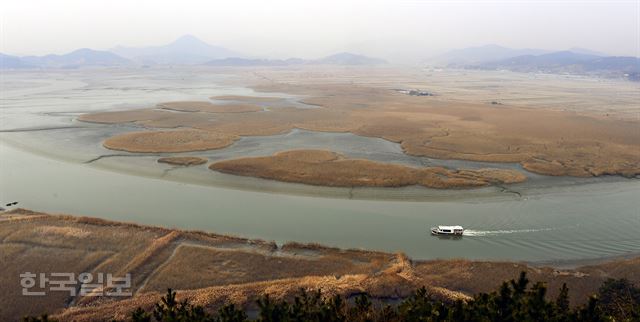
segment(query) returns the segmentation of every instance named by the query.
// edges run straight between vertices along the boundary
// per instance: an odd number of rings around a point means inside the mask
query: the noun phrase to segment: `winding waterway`
[[[548,177],[530,174],[527,184],[467,190],[438,190],[415,187],[395,189],[353,189],[317,187],[226,175],[210,171],[206,167],[176,168],[156,163],[157,155],[147,156],[105,150],[100,143],[107,136],[132,129],[133,125],[108,126],[76,122],[74,117],[82,112],[145,107],[168,100],[206,100],[209,96],[230,94],[255,95],[250,89],[226,85],[222,80],[231,76],[196,72],[188,70],[161,70],[42,73],[33,72],[6,74],[2,81],[2,110],[0,122],[0,202],[19,201],[22,207],[43,211],[76,214],[147,224],[208,231],[278,241],[314,242],[341,247],[363,248],[405,253],[417,259],[443,258],[501,259],[535,261],[583,260],[637,253],[640,247],[640,180],[615,177],[588,179]],[[228,148],[199,154],[214,160],[240,156],[267,155],[284,149],[301,148],[328,148],[355,157],[420,166],[487,167],[482,163],[415,158],[404,155],[398,145],[387,141],[341,133],[323,133],[295,130],[279,136],[243,138]],[[427,228],[439,224],[459,224],[468,229],[462,239],[446,239],[430,236]],[[500,167],[519,168],[516,164],[493,164]]]

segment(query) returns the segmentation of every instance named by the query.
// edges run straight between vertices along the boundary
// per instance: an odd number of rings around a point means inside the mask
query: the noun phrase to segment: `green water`
[[[536,193],[518,200],[433,201],[427,202],[355,200],[308,197],[247,191],[175,182],[102,170],[93,166],[55,160],[20,150],[5,144],[0,144],[0,200],[20,200],[20,206],[36,210],[77,214],[138,223],[233,234],[282,242],[289,241],[316,242],[335,246],[374,249],[394,252],[402,251],[415,258],[446,258],[503,259],[532,261],[586,259],[619,255],[640,250],[640,183],[636,181],[603,182],[571,186]],[[441,239],[428,235],[428,227],[439,224],[459,224],[468,229],[468,235],[459,240]]]
[[[21,207],[50,212],[58,212],[187,229],[194,229],[278,241],[316,242],[333,246],[373,249],[406,253],[415,258],[464,258],[545,261],[594,259],[640,252],[640,180],[615,177],[591,178],[548,177],[527,173],[528,181],[522,184],[467,190],[438,190],[415,187],[392,189],[353,189],[318,187],[231,176],[210,171],[206,167],[176,168],[156,163],[157,155],[142,156],[105,150],[100,143],[105,137],[134,129],[129,125],[100,125],[77,122],[74,117],[84,112],[145,107],[168,100],[205,100],[216,94],[264,95],[242,87],[225,85],[226,76],[209,71],[186,69],[151,69],[48,72],[6,72],[1,79],[0,148],[0,202],[18,201]],[[379,139],[359,137],[348,133],[321,133],[296,130],[286,134],[266,137],[247,137],[222,150],[198,152],[211,160],[243,156],[267,155],[278,151],[299,148],[331,149],[355,157],[415,166],[436,165],[456,167],[501,167],[521,169],[517,164],[492,164],[410,157],[404,154],[398,144]],[[467,230],[462,240],[441,239],[428,235],[431,225],[463,225]],[[272,94],[294,100],[285,94]]]

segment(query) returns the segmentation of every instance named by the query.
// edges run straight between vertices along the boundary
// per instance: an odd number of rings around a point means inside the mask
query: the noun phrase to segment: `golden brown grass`
[[[60,272],[77,274],[87,272],[118,273],[137,253],[142,252],[157,235],[154,231],[133,226],[108,224],[100,220],[94,221],[97,225],[86,219],[75,217],[59,217],[25,211],[21,216],[22,209],[10,212],[11,217],[25,216],[25,220],[16,220],[0,221],[0,237],[0,284],[3,288],[0,300],[7,307],[0,313],[0,320],[6,321],[11,317],[16,319],[25,314],[37,315],[47,311],[51,313],[61,308],[70,300],[68,293],[60,292],[48,292],[48,296],[38,297],[21,296],[20,274],[25,272],[44,273]]]
[[[396,187],[414,185],[421,185],[434,188],[450,188],[483,186],[492,183],[513,183],[525,181],[527,177],[515,170],[495,169],[466,170],[454,171],[439,167],[415,168],[400,165],[356,159],[348,159],[341,155],[330,151],[316,150],[295,150],[278,153],[272,156],[235,159],[216,162],[210,165],[210,169],[225,173],[244,176],[249,176],[282,181],[327,186],[354,187]]]
[[[205,131],[193,130],[176,130],[174,131],[154,131],[134,132],[122,134],[111,137],[104,141],[104,147],[114,150],[120,150],[130,152],[157,153],[164,152],[184,152],[217,149],[231,145],[238,137]]]
[[[594,294],[607,278],[628,278],[638,282],[638,276],[629,271],[638,271],[638,261],[628,266],[631,270],[625,272],[606,272],[601,268],[622,265],[628,261],[618,261],[597,265],[601,270],[590,267],[583,267],[570,270],[560,270],[548,267],[533,267],[522,263],[502,262],[471,261],[467,260],[436,260],[416,263],[414,268],[416,276],[420,278],[421,282],[427,285],[437,285],[453,291],[462,292],[466,294],[472,294],[480,292],[489,292],[497,289],[502,282],[513,278],[523,271],[527,271],[527,277],[533,282],[545,282],[548,288],[548,294],[551,298],[558,296],[558,291],[563,283],[567,283],[570,291],[570,297],[573,305],[585,303],[588,294]]]
[[[72,227],[44,226],[46,227],[39,227],[36,232],[42,235],[62,235],[63,238],[85,238],[89,236],[90,232],[86,230],[78,228]]]
[[[594,176],[611,174],[631,177],[640,174],[640,125],[637,120],[622,120],[592,115],[588,116],[547,109],[533,109],[504,105],[496,106],[484,103],[409,96],[372,85],[322,84],[296,84],[271,83],[255,86],[259,91],[284,92],[307,96],[303,102],[324,107],[316,109],[299,109],[283,107],[259,113],[221,113],[214,118],[207,118],[194,113],[169,113],[151,109],[132,111],[99,113],[80,116],[80,120],[95,122],[115,123],[136,122],[148,127],[189,127],[215,133],[230,140],[236,136],[274,135],[287,132],[294,128],[299,128],[318,131],[349,132],[359,135],[377,137],[400,143],[406,154],[436,158],[496,162],[519,162],[528,170],[547,175]],[[182,142],[180,151],[225,147],[225,144],[205,144],[206,139],[193,144]],[[216,99],[229,99],[250,104],[263,99],[233,96]],[[172,143],[164,140],[163,132],[150,132],[149,136],[158,136],[170,148]],[[157,146],[154,150],[164,150]]]
[[[561,284],[566,282],[570,288],[572,303],[582,303],[607,277],[626,278],[639,283],[640,259],[623,260],[564,271],[551,268],[538,268],[516,263],[457,260],[413,261],[405,255],[361,250],[343,250],[315,244],[290,243],[278,249],[270,242],[199,232],[193,232],[115,222],[88,217],[54,216],[20,209],[0,215],[0,219],[24,216],[24,220],[0,220],[0,284],[3,288],[0,299],[6,309],[0,312],[0,320],[18,319],[22,314],[56,313],[61,320],[100,321],[126,317],[138,306],[150,308],[169,287],[179,290],[179,299],[187,299],[212,311],[232,301],[244,307],[252,307],[256,297],[265,293],[277,298],[291,297],[301,288],[320,289],[327,295],[336,294],[347,295],[362,292],[385,298],[406,296],[415,288],[426,285],[433,294],[446,298],[464,298],[476,292],[494,290],[502,281],[516,277],[521,270],[526,270],[533,281],[547,281],[551,297],[555,295]],[[37,272],[96,272],[120,274],[132,272],[135,297],[122,299],[84,298],[70,299],[64,292],[50,292],[44,297],[21,297],[19,274],[26,271]]]
[[[184,244],[177,248],[169,261],[153,275],[144,290],[161,292],[174,285],[180,285],[184,289],[194,289],[212,286],[239,284],[296,277],[352,274],[357,273],[370,273],[380,267],[369,262],[362,264],[356,264],[349,258],[345,256],[331,256],[327,255],[311,256],[293,256],[285,254],[261,253],[251,249],[223,249],[198,245]],[[185,274],[185,267],[199,267],[197,274]]]

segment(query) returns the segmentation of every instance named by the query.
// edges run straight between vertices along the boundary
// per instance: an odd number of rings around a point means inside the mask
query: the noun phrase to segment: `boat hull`
[[[436,229],[431,229],[431,233],[432,235],[443,236],[458,236],[458,237],[463,235],[463,231],[459,232],[445,232],[439,231]]]

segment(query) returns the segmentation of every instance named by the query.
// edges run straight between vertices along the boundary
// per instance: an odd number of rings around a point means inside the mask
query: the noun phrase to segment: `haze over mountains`
[[[134,61],[138,63],[150,65],[155,64],[170,64],[174,65],[191,64],[201,64],[213,59],[220,59],[230,57],[241,57],[241,54],[225,48],[211,45],[191,35],[184,35],[173,42],[169,44],[161,46],[139,47],[124,47],[120,46],[110,49],[111,52]]]
[[[518,72],[539,72],[559,74],[571,74],[590,75],[617,78],[625,78],[631,80],[640,80],[640,57],[610,56],[606,54],[576,47],[561,51],[554,51],[535,49],[514,49],[493,45],[474,47],[453,50],[427,60],[426,63],[431,65],[458,68],[492,70],[508,70]]]
[[[102,51],[83,48],[61,55],[52,54],[43,56],[24,56],[22,57],[0,54],[0,68],[5,69],[44,68],[77,68],[89,66],[96,67],[123,66],[133,66],[134,62],[107,51]]]
[[[576,53],[571,51],[562,51],[539,55],[524,55],[491,62],[482,63],[471,67],[476,67],[482,69],[504,69],[521,72],[539,72],[562,73],[580,74],[591,73],[611,73],[613,77],[617,74],[635,75],[640,73],[640,58],[632,57],[621,57],[611,56],[605,57],[594,55]]]
[[[168,45],[144,47],[127,47],[119,46],[106,51],[87,49],[81,49],[62,55],[26,56],[22,57],[0,54],[0,69],[48,68],[112,67],[123,66],[162,65],[197,65],[222,66],[282,66],[308,64],[346,65],[377,65],[386,64],[385,60],[349,53],[340,53],[322,58],[311,60],[292,58],[283,60],[273,59],[255,59],[225,48],[211,45],[193,36],[184,35]]]
[[[448,66],[465,66],[479,64],[489,62],[502,60],[514,57],[531,55],[533,56],[549,54],[557,51],[530,48],[520,49],[509,48],[494,44],[489,44],[481,46],[450,50],[443,54],[427,59],[426,62],[430,64]],[[607,54],[577,47],[573,47],[567,50],[576,54],[599,56],[609,56]]]
[[[456,65],[461,66],[514,57],[524,55],[536,55],[550,52],[550,51],[539,49],[513,49],[493,44],[488,45],[459,49],[455,49],[434,57],[427,59],[428,63],[436,65],[448,66],[452,66]]]
[[[57,68],[108,67],[133,67],[163,65],[196,65],[241,67],[260,66],[334,65],[343,66],[375,66],[388,64],[385,60],[346,52],[339,53],[318,59],[289,58],[285,59],[266,59],[250,57],[223,47],[211,45],[191,35],[185,35],[166,45],[143,47],[127,47],[119,46],[106,51],[83,48],[63,55],[28,56],[22,57],[0,54],[0,69]],[[636,80],[640,80],[640,57],[617,57],[581,48],[573,48],[563,51],[554,51],[538,49],[514,49],[491,44],[483,46],[452,50],[443,54],[426,60],[426,64],[442,67],[493,70],[509,70],[519,72],[539,72],[569,74],[583,74]]]

